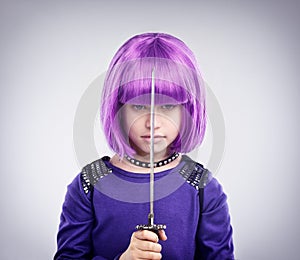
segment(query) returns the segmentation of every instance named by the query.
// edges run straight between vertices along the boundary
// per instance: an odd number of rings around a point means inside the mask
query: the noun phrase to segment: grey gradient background
[[[122,43],[132,35],[147,31],[159,31],[171,33],[184,40],[196,54],[204,77],[218,99],[223,111],[226,128],[226,150],[217,177],[228,194],[234,232],[237,259],[245,260],[268,259],[298,259],[300,206],[298,198],[299,180],[299,97],[299,47],[300,1],[294,1],[127,1],[5,1],[1,0],[0,12],[1,58],[0,82],[1,142],[1,170],[0,259],[51,259],[55,250],[55,241],[61,206],[67,185],[80,170],[73,147],[73,122],[78,103],[85,90],[94,79],[105,71],[113,54]],[[102,136],[95,140],[103,140]]]

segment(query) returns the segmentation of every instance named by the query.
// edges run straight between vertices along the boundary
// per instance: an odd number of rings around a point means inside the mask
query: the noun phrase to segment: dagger
[[[149,200],[150,207],[150,211],[148,215],[148,224],[143,224],[135,226],[137,230],[147,230],[151,231],[155,233],[159,236],[159,230],[165,230],[167,225],[163,224],[154,224],[154,119],[155,113],[154,109],[155,103],[155,73],[153,68],[151,76],[151,94],[150,115],[150,180],[149,184],[150,192],[150,202]]]

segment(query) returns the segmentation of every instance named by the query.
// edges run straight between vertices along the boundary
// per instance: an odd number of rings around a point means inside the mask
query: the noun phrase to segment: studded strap
[[[183,155],[183,159],[185,162],[184,166],[181,168],[180,173],[182,176],[187,182],[198,190],[204,188],[208,184],[209,180],[210,172],[206,169],[200,164],[192,160],[192,159],[185,155]]]
[[[183,160],[186,162],[180,171],[180,173],[184,179],[198,191],[199,197],[199,223],[201,222],[203,210],[204,200],[204,189],[207,185],[211,179],[211,175],[209,171],[203,167],[204,166],[194,161],[189,157],[185,155],[183,155]]]
[[[82,169],[81,176],[81,183],[85,194],[88,194],[98,181],[112,172],[112,170],[106,166],[105,162],[103,161],[107,161],[111,159],[107,156],[104,157],[93,162],[89,164]]]

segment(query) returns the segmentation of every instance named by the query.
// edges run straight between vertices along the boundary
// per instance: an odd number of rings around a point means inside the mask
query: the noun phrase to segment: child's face
[[[123,107],[121,122],[131,145],[135,150],[139,156],[148,156],[150,152],[150,106],[144,105],[125,104]],[[159,105],[155,106],[154,127],[154,151],[156,161],[161,157],[168,155],[168,147],[176,138],[178,136],[181,122],[181,113],[182,105],[167,105]]]

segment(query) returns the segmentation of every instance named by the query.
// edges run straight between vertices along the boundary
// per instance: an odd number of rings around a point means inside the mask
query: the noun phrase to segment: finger
[[[138,240],[138,239],[133,242],[136,249],[143,251],[155,252],[159,253],[160,251],[161,253],[162,247],[159,243],[155,243],[150,241],[140,240]]]
[[[140,240],[144,240],[151,241],[155,243],[157,243],[159,239],[158,238],[158,237],[154,232],[146,230],[140,230],[135,232],[134,233],[134,237]]]
[[[159,239],[163,241],[167,240],[167,237],[164,230],[159,230],[158,233]]]
[[[159,253],[148,251],[142,251],[142,253],[140,255],[140,259],[145,259],[158,260],[162,258],[162,257],[161,253]]]

